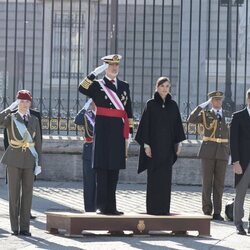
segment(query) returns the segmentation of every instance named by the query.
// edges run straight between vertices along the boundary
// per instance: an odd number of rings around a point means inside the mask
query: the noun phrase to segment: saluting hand
[[[107,69],[109,65],[106,63],[104,63],[104,64],[96,68],[92,73],[96,76],[98,75]]]
[[[237,162],[233,163],[233,170],[235,174],[239,174],[238,175],[243,173],[242,168],[238,160]]]
[[[12,111],[17,107],[20,102],[20,101],[18,98],[16,101],[11,104],[8,108],[9,109]]]
[[[210,104],[210,103],[212,99],[211,97],[210,99],[203,103],[199,105],[202,109],[203,109]]]

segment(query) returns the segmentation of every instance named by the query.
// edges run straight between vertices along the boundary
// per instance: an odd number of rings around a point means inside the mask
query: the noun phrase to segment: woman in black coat
[[[135,139],[140,145],[140,151],[138,173],[139,173],[147,169],[147,189],[146,208],[148,214],[159,215],[168,215],[170,210],[171,185],[172,177],[172,166],[176,160],[180,150],[180,142],[185,140],[185,136],[180,115],[179,109],[175,101],[172,100],[170,93],[171,84],[167,77],[160,77],[156,83],[156,90],[153,98],[148,101],[141,118]]]

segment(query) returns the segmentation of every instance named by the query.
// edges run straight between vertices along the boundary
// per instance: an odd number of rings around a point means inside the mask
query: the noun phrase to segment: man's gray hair
[[[246,92],[246,99],[249,98],[250,94],[250,87]]]

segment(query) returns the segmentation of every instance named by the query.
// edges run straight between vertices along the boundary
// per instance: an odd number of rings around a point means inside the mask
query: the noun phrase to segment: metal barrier
[[[82,78],[101,63],[100,58],[108,53],[120,53],[123,57],[119,77],[126,80],[130,85],[135,117],[138,121],[146,101],[152,96],[156,79],[163,74],[171,78],[172,86],[172,94],[179,106],[187,134],[196,134],[195,126],[185,124],[186,119],[192,109],[198,104],[206,100],[208,92],[217,89],[224,91],[226,97],[224,103],[225,108],[232,112],[241,108],[245,102],[245,92],[250,86],[249,56],[250,52],[249,25],[249,1],[236,0],[130,0],[0,0],[0,23],[2,31],[0,35],[0,108],[4,108],[12,102],[18,89],[29,89],[33,95],[33,107],[41,112],[43,117],[43,130],[49,134],[77,134],[78,130],[73,122],[73,118],[83,105],[86,98],[78,93],[77,87]]]

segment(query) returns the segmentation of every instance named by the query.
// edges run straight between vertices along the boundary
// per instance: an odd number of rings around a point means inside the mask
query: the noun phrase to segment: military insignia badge
[[[128,100],[127,92],[126,91],[122,91],[124,92],[121,94],[121,101],[123,102],[124,106],[125,106]]]
[[[120,60],[118,56],[119,55],[114,55],[112,59],[114,60],[112,61],[119,61]]]
[[[232,118],[230,117],[225,117],[225,122],[227,125],[231,125],[230,124],[232,120]]]

